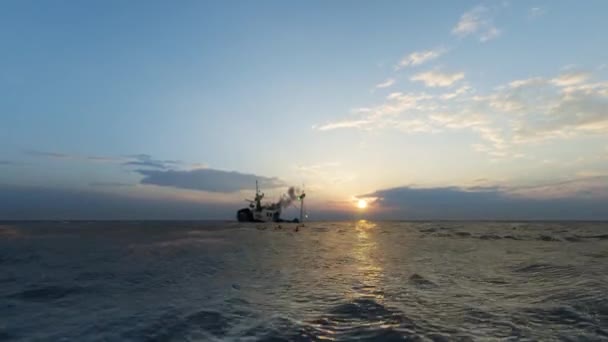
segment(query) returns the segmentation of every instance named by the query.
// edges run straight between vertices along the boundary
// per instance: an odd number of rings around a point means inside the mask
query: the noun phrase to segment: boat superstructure
[[[281,211],[286,207],[286,203],[291,204],[292,200],[296,199],[300,200],[300,219],[296,218],[288,222],[302,222],[304,213],[304,203],[305,193],[303,192],[299,195],[295,196],[295,190],[290,187],[287,197],[282,199],[275,203],[261,203],[264,197],[264,193],[260,192],[257,180],[256,183],[256,192],[254,200],[247,200],[249,204],[248,208],[243,208],[237,211],[237,220],[241,222],[287,222],[281,218]]]

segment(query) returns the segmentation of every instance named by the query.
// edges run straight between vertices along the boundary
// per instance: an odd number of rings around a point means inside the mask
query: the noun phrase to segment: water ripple
[[[0,225],[0,313],[0,340],[82,341],[99,340],[158,341],[480,341],[494,340],[551,341],[608,340],[608,234],[608,223],[522,222],[358,222],[308,223],[296,233],[287,223],[282,227],[215,222],[174,222],[43,222]]]

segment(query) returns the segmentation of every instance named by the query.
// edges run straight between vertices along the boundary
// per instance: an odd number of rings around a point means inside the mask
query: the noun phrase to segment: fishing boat
[[[257,180],[256,183],[256,192],[254,200],[247,200],[249,204],[248,208],[243,208],[237,211],[237,220],[240,222],[295,222],[293,223],[303,222],[304,216],[304,203],[305,193],[303,192],[298,195],[297,196],[294,188],[289,188],[287,194],[282,196],[277,203],[261,203],[264,197],[264,193],[260,192]],[[300,217],[292,220],[285,220],[281,218],[282,209],[292,205],[294,200],[299,200],[300,204]]]

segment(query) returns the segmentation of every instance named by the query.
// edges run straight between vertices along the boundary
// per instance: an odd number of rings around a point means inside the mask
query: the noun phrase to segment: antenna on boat
[[[303,223],[304,216],[303,212],[304,208],[304,199],[306,195],[304,191],[302,191],[302,192],[298,198],[299,198],[300,202],[300,220],[299,218],[300,223]]]

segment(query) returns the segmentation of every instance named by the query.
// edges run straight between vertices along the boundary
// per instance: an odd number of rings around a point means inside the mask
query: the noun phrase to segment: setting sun
[[[359,199],[357,203],[357,207],[360,209],[364,209],[366,208],[368,204],[366,200],[362,199]]]

